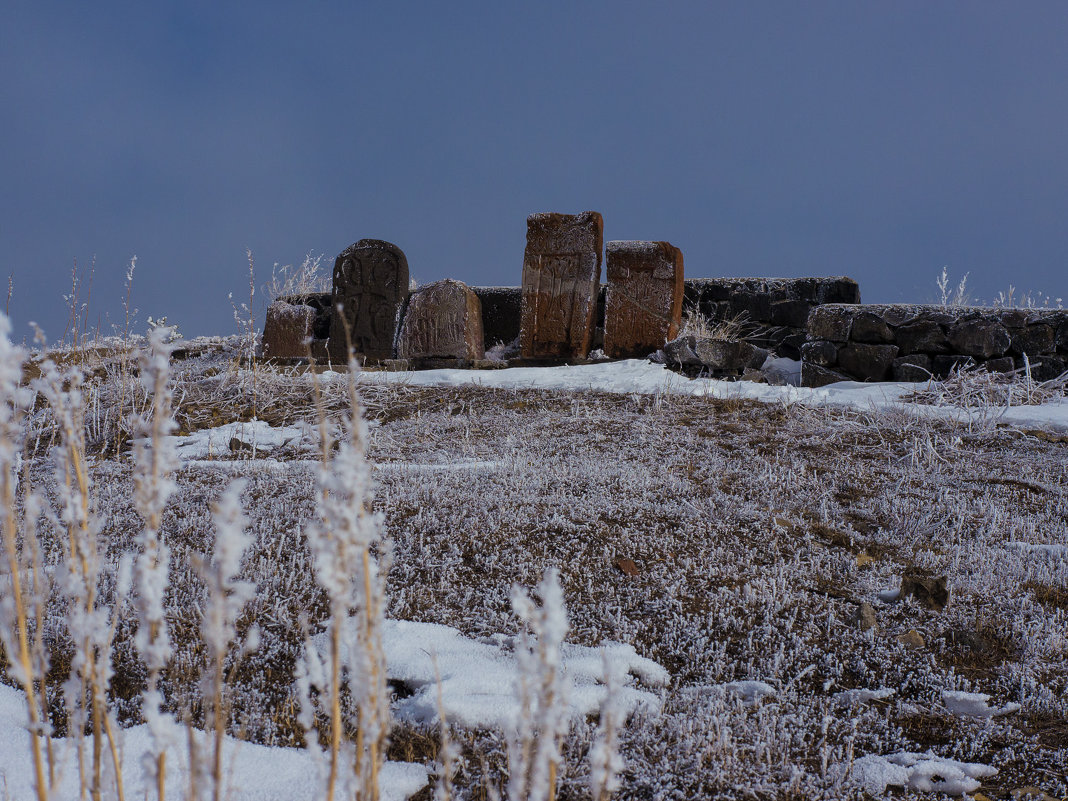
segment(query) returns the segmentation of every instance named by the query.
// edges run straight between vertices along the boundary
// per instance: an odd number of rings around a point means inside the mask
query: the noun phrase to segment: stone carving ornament
[[[346,326],[354,352],[370,361],[391,359],[398,315],[409,291],[409,271],[406,257],[399,247],[383,240],[362,239],[343,251],[336,259],[333,274],[332,310],[328,351],[332,360],[343,361],[347,358]]]

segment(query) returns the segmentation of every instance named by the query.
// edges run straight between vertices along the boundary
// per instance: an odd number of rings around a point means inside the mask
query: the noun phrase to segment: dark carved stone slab
[[[262,340],[262,353],[265,358],[274,358],[289,359],[306,357],[309,352],[309,341],[313,336],[317,310],[308,305],[276,301],[269,305],[267,309]]]
[[[530,215],[527,221],[527,237],[522,277],[521,355],[525,358],[586,358],[590,348],[600,273],[603,238],[603,219],[599,213],[589,211],[576,215],[550,213]]]
[[[464,283],[449,278],[419,288],[411,293],[398,336],[397,353],[399,359],[448,358],[470,360],[482,359],[485,352],[483,334],[481,302],[475,292]]]
[[[329,351],[332,359],[342,361],[347,360],[346,326],[355,352],[371,361],[391,358],[398,313],[409,292],[409,270],[405,255],[396,245],[380,240],[362,239],[345,250],[337,257],[334,268]]]
[[[613,241],[606,244],[606,268],[608,284],[605,306],[604,349],[607,356],[614,358],[643,356],[662,347],[677,335],[681,320],[684,281],[682,252],[668,242]]]

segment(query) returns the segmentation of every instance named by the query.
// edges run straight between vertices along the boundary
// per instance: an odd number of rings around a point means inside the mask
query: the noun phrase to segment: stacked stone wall
[[[980,365],[993,372],[1010,372],[1030,365],[1035,380],[1046,380],[1062,374],[1068,365],[1068,310],[1018,309],[908,305],[859,305],[831,304],[814,308],[809,315],[807,340],[802,347],[802,383],[806,386],[819,386],[842,380],[875,381],[921,381],[946,377],[955,366]]]
[[[735,321],[741,328],[741,339],[759,347],[775,351],[778,355],[799,359],[802,345],[806,342],[806,323],[812,309],[824,304],[860,304],[860,291],[857,282],[850,278],[840,276],[807,278],[719,278],[693,279],[685,281],[684,310],[695,309],[714,324]]]

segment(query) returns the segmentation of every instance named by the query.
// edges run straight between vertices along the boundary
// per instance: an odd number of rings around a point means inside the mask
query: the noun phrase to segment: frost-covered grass
[[[565,719],[529,696],[529,721],[562,740],[524,763],[536,740],[446,715],[454,798],[509,793],[508,772],[522,763],[537,784],[554,771],[558,798],[584,798],[613,785],[614,764],[603,743],[617,743],[622,762],[615,798],[931,798],[941,789],[978,788],[993,799],[1030,784],[1062,797],[1068,786],[1068,447],[1014,430],[907,413],[898,407],[866,409],[695,396],[382,384],[360,386],[370,425],[365,439],[383,540],[369,549],[383,570],[387,646],[400,621],[445,625],[501,654],[493,671],[472,657],[470,677],[444,652],[437,666],[386,670],[394,712],[387,757],[440,769],[441,711],[455,702],[451,689],[485,675],[499,692],[501,665],[523,664],[511,651],[533,633],[563,657],[611,641],[668,670],[668,682],[626,679],[614,697],[653,692],[657,702],[635,705],[603,699],[614,730],[599,732],[597,713]],[[209,340],[179,345],[187,357],[173,362],[178,469],[157,529],[169,550],[169,582],[162,603],[172,655],[157,679],[164,711],[209,732],[219,703],[210,686],[223,675],[227,734],[275,748],[303,746],[308,725],[294,675],[308,640],[328,642],[341,609],[324,589],[308,535],[322,516],[318,434],[339,435],[348,400],[346,376],[260,370],[255,377],[236,366],[245,342]],[[118,359],[104,352],[85,360],[85,449],[100,551],[100,579],[94,603],[111,608],[123,554],[144,550],[146,527],[135,498],[131,446],[146,430],[126,417],[149,412],[150,397],[140,382],[122,385]],[[42,574],[52,578],[38,626],[49,652],[49,717],[56,736],[68,736],[69,712],[57,692],[78,654],[68,621],[72,602],[60,582],[66,544],[56,472],[61,421],[41,402],[30,406],[24,424],[25,478],[57,512],[38,521]],[[239,496],[251,537],[237,578],[256,586],[218,671],[201,631],[212,582],[201,557],[217,548],[212,509],[236,477],[246,480]],[[128,602],[116,611],[107,706],[119,727],[139,725],[149,671],[137,635],[137,604]],[[911,598],[883,603],[907,571],[947,576],[950,603],[938,613]],[[537,587],[548,569],[558,572],[562,595],[541,607],[566,606],[566,636],[557,613],[541,619],[512,589]],[[590,679],[560,685],[549,653],[526,671],[529,691],[588,693]],[[260,423],[301,433],[253,442]],[[861,603],[871,604],[878,625],[864,631],[855,621]],[[181,442],[207,442],[213,447],[182,458]],[[442,675],[443,696],[428,691],[433,670]],[[920,648],[897,639],[913,629],[923,638]],[[311,720],[322,725],[332,709],[319,704]],[[357,734],[358,716],[342,732],[348,743]],[[619,559],[633,560],[637,576],[618,569]],[[537,624],[523,628],[515,603]],[[222,426],[245,422],[247,437]],[[259,647],[245,647],[255,629]]]

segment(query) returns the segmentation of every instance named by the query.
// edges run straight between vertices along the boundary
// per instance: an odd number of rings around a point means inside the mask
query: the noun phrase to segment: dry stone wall
[[[851,278],[839,276],[814,278],[717,278],[686,280],[685,285],[684,309],[695,309],[714,324],[736,320],[742,328],[741,339],[757,346],[775,351],[778,355],[796,359],[801,358],[801,348],[806,341],[806,325],[810,310],[824,304],[860,304],[860,291],[857,282]]]
[[[974,364],[995,372],[1009,372],[1023,367],[1026,359],[1036,380],[1045,380],[1062,374],[1068,365],[1068,310],[1012,309],[910,305],[857,305],[833,304],[813,308],[808,320],[808,337],[802,348],[802,383],[806,386],[820,386],[842,380],[879,381],[925,381],[932,377],[943,378],[955,367]]]

